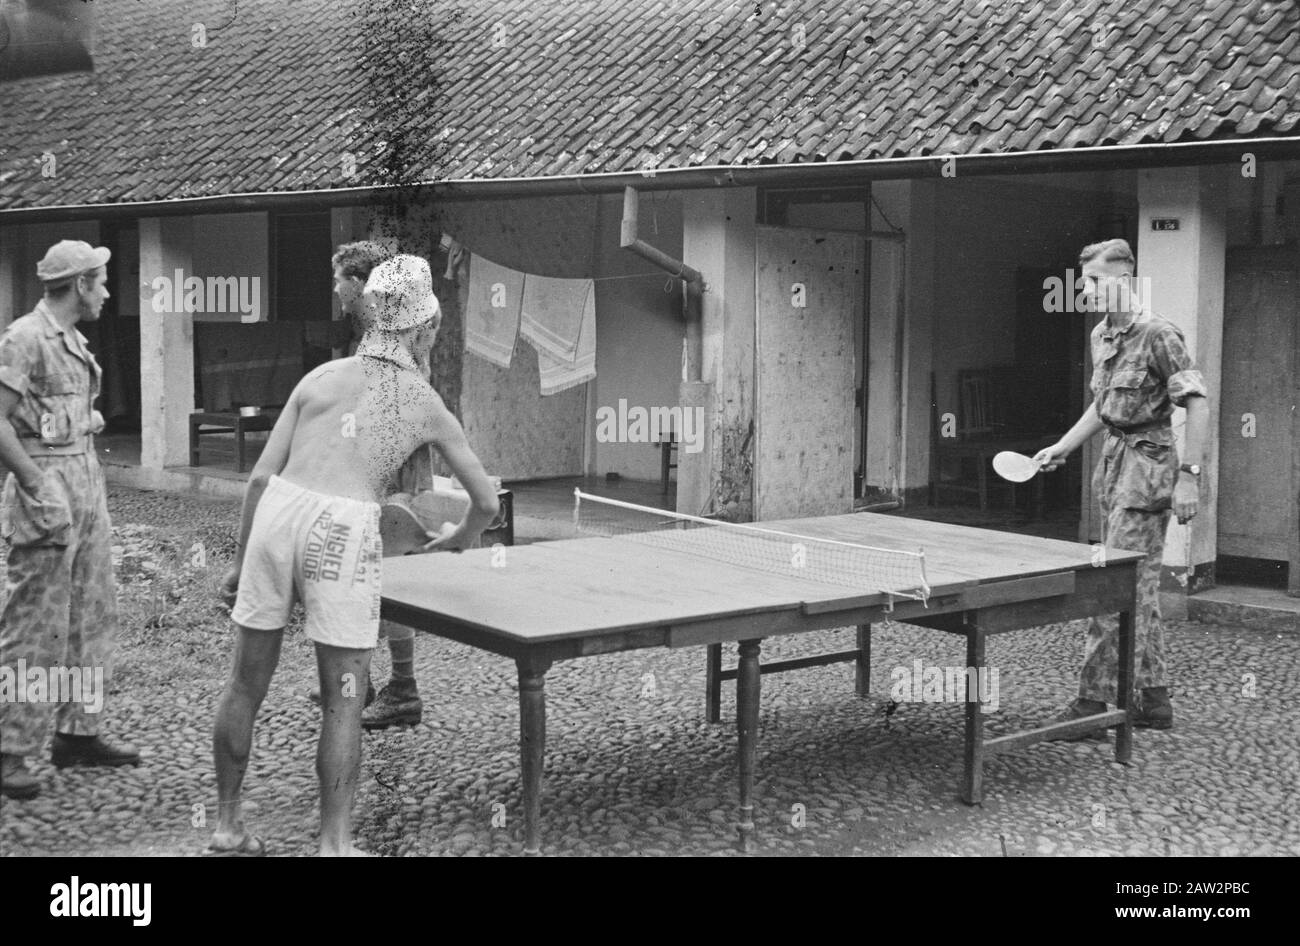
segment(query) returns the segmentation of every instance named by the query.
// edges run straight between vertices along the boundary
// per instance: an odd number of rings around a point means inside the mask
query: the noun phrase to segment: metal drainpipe
[[[638,238],[638,192],[629,186],[624,189],[624,204],[621,228],[620,246],[637,254],[653,264],[685,282],[686,352],[686,371],[684,381],[702,381],[702,295],[705,290],[703,275],[698,271]]]

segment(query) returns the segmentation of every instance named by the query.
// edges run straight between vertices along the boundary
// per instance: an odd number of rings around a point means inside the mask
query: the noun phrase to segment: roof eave
[[[842,161],[706,167],[524,178],[443,180],[410,185],[228,194],[155,201],[0,209],[0,224],[95,219],[133,218],[187,214],[306,210],[425,199],[462,200],[621,193],[627,186],[642,190],[676,190],[724,187],[810,187],[843,185],[875,180],[914,178],[944,179],[943,166],[951,158],[955,163],[947,178],[1009,174],[1057,173],[1241,162],[1248,152],[1258,160],[1300,159],[1300,135],[1197,142],[1092,147],[976,155],[946,155]]]

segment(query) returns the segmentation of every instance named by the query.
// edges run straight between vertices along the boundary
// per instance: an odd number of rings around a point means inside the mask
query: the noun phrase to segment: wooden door
[[[1227,256],[1219,440],[1218,512],[1218,551],[1220,555],[1289,561],[1292,592],[1300,591],[1300,565],[1295,561],[1300,522],[1300,450],[1297,440],[1300,358],[1297,325],[1300,317],[1300,263],[1296,245],[1231,248]]]
[[[865,240],[861,236],[836,232],[759,226],[756,238],[755,450],[754,469],[755,516],[756,520],[844,513],[852,510],[854,461],[854,321],[861,318]]]

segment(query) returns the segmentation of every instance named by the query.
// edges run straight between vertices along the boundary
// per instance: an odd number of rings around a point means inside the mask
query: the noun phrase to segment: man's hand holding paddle
[[[1044,448],[1034,455],[1033,460],[1043,472],[1051,472],[1061,467],[1065,462],[1069,451],[1060,442]]]
[[[1105,426],[1096,412],[1095,403],[1089,405],[1080,418],[1064,436],[1056,443],[1044,448],[1034,455],[1032,461],[1039,466],[1042,472],[1051,472],[1063,466],[1068,456],[1096,434],[1103,430]]]
[[[459,552],[475,546],[478,541],[477,537],[468,539],[455,523],[444,522],[437,534],[429,530],[430,541],[421,547],[421,552],[446,551]]]

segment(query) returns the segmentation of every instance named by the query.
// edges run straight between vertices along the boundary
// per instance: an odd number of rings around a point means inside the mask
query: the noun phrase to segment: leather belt
[[[28,456],[35,458],[47,456],[72,456],[93,453],[93,436],[87,435],[76,439],[71,444],[57,445],[48,445],[33,437],[20,437],[19,442]]]
[[[1127,427],[1122,427],[1103,420],[1103,423],[1111,435],[1122,437],[1157,429],[1165,429],[1171,426],[1171,421],[1167,418],[1160,420],[1152,421]]]

